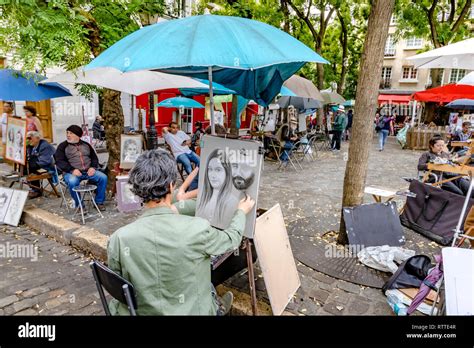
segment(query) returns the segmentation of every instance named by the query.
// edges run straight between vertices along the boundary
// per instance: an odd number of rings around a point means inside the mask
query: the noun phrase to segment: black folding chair
[[[106,315],[110,316],[111,315],[103,288],[114,298],[123,304],[127,305],[131,316],[136,316],[137,303],[135,291],[133,285],[128,281],[101,263],[93,260],[90,264],[97,287]]]

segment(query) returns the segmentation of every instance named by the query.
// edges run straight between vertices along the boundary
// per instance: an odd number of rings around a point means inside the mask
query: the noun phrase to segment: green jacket
[[[228,228],[222,231],[211,227],[207,220],[196,217],[176,214],[166,206],[147,210],[134,222],[119,229],[111,236],[108,247],[108,264],[111,269],[120,274],[134,285],[137,295],[138,306],[137,315],[216,315],[217,307],[211,293],[211,271],[210,256],[220,254],[238,247],[241,241],[247,218],[242,210],[237,210]],[[109,306],[113,315],[129,315],[127,307],[112,299]],[[195,212],[195,201],[186,201],[185,204],[176,204],[181,214]]]
[[[337,131],[344,131],[347,125],[348,120],[347,119],[346,115],[343,113],[341,113],[337,115],[334,121],[333,129]]]

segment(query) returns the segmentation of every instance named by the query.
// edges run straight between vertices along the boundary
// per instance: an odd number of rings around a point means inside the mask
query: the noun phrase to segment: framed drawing
[[[121,134],[121,153],[120,168],[125,169],[131,169],[139,156],[141,155],[143,147],[143,138],[141,134],[135,134],[131,135]]]
[[[15,226],[18,226],[23,210],[25,204],[28,197],[28,191],[18,190],[13,190],[9,206],[4,219],[4,223]]]
[[[129,176],[117,176],[116,186],[117,198],[117,207],[120,212],[129,212],[136,211],[141,209],[142,203],[140,197],[136,196],[131,190],[131,186],[128,182]]]
[[[13,193],[13,189],[6,188],[4,187],[0,187],[0,222],[4,224],[5,217],[7,214],[9,205],[12,198]]]
[[[26,165],[26,120],[16,117],[8,117],[7,124],[7,134],[6,149],[6,153],[5,157],[9,160],[22,165]]]
[[[228,227],[241,199],[248,195],[257,201],[261,170],[263,157],[262,146],[261,142],[237,140],[206,135],[202,141],[200,174],[199,179],[199,192],[197,201],[196,216],[207,219],[216,228],[224,229]],[[257,203],[253,209],[248,215],[244,235],[249,238],[253,238],[255,224]]]

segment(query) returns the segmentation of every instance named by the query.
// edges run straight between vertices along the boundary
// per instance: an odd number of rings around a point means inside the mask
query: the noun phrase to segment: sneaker
[[[219,302],[220,302],[219,310],[222,316],[224,316],[228,314],[230,312],[232,305],[234,297],[232,292],[228,291],[221,297]]]
[[[103,204],[97,204],[97,208],[98,207],[100,211],[105,211],[106,209],[105,205]]]

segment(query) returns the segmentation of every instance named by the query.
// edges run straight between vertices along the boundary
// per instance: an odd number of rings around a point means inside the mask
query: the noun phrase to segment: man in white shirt
[[[3,112],[0,119],[1,125],[0,132],[2,139],[1,155],[4,157],[5,153],[6,146],[7,132],[7,122],[8,116],[13,116],[13,103],[8,101],[4,101],[3,104]]]
[[[192,169],[193,171],[191,161],[199,167],[200,159],[194,152],[190,150],[189,146],[191,145],[191,138],[184,132],[180,130],[178,124],[174,122],[170,122],[169,127],[165,127],[162,129],[164,138],[166,142],[170,147],[173,154],[175,158],[178,163],[182,163],[187,174],[191,174]]]

